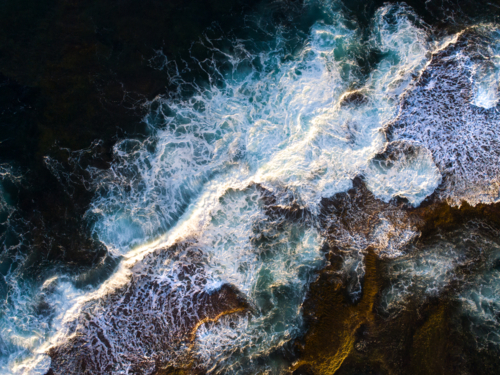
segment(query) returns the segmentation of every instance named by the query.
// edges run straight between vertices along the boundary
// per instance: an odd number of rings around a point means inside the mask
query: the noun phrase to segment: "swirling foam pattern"
[[[47,301],[57,318],[48,319],[44,338],[5,364],[14,373],[24,373],[19,358],[36,355],[38,374],[50,368],[57,374],[113,374],[152,373],[167,366],[186,366],[216,374],[278,373],[289,365],[271,354],[284,349],[304,332],[300,308],[315,272],[325,264],[321,250],[325,241],[344,253],[344,272],[354,274],[350,293],[360,295],[364,251],[372,246],[380,258],[394,259],[392,289],[383,294],[388,313],[403,305],[409,292],[425,296],[441,292],[462,260],[460,251],[446,243],[413,258],[411,245],[419,235],[415,225],[393,201],[399,197],[416,207],[433,192],[455,204],[496,201],[498,194],[498,66],[498,48],[487,41],[499,39],[489,26],[472,28],[443,40],[433,40],[432,30],[404,3],[379,7],[372,20],[367,36],[338,10],[324,9],[325,16],[311,27],[307,34],[276,29],[270,41],[254,44],[238,38],[225,49],[206,36],[200,43],[214,58],[195,62],[207,75],[206,83],[185,80],[181,69],[158,50],[159,68],[168,70],[179,92],[144,104],[150,109],[145,119],[152,133],[147,139],[123,139],[114,146],[114,164],[106,171],[88,168],[96,194],[87,216],[95,218],[93,230],[112,255],[123,258],[117,270],[104,284],[90,291],[72,291],[71,298],[63,299],[68,284],[59,281]],[[493,321],[493,274],[485,274],[487,286],[475,306],[492,305],[482,312],[470,303],[478,295],[473,286],[460,294],[470,319]],[[370,52],[379,56],[366,75],[359,62]],[[364,177],[366,188],[350,190],[357,175]]]

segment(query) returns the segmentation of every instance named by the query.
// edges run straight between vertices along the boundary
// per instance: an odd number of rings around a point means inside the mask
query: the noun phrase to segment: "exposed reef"
[[[487,31],[475,27],[464,31],[455,36],[455,39],[433,54],[431,60],[410,89],[402,96],[400,112],[396,119],[386,126],[388,140],[411,140],[429,149],[443,177],[443,182],[439,189],[438,197],[458,206],[464,200],[474,205],[483,202],[490,203],[497,199],[500,186],[500,171],[498,164],[500,157],[500,142],[499,133],[500,115],[496,105],[486,108],[479,106],[475,98],[481,79],[475,72],[482,69],[485,64],[489,64],[493,53],[489,47],[490,39]]]
[[[118,366],[127,366],[136,373],[159,373],[172,364],[178,363],[189,368],[193,366],[186,348],[194,339],[196,331],[201,324],[218,319],[224,315],[245,312],[249,306],[236,289],[229,285],[222,285],[219,289],[212,291],[205,291],[204,286],[205,280],[203,268],[199,264],[203,255],[194,243],[181,243],[170,248],[155,250],[136,263],[124,277],[126,279],[123,286],[106,291],[84,303],[79,314],[72,321],[68,322],[68,337],[48,351],[52,359],[51,371],[57,374],[111,374],[123,368]]]
[[[367,103],[368,99],[366,95],[360,90],[354,90],[346,93],[341,97],[340,102],[340,107],[357,106],[362,105]]]

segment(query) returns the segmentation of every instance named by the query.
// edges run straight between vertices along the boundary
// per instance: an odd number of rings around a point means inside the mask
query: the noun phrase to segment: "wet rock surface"
[[[492,278],[497,266],[500,213],[498,204],[483,204],[473,207],[464,202],[459,208],[432,198],[415,210],[403,203],[388,205],[373,198],[359,181],[352,190],[331,200],[322,213],[328,218],[338,217],[337,222],[342,222],[342,218],[358,217],[348,223],[364,227],[364,232],[358,228],[325,224],[325,237],[335,239],[325,251],[329,265],[318,273],[318,278],[311,286],[303,306],[303,312],[309,326],[307,333],[297,344],[298,357],[292,370],[296,374],[447,374],[455,372],[462,374],[495,374],[499,350],[496,339],[485,333],[496,331],[491,325],[496,320],[489,317],[492,311],[500,311],[496,302],[484,299],[474,286],[479,278],[484,282],[489,293],[496,288]],[[367,213],[366,207],[375,207],[378,214],[385,211],[397,213],[398,222],[403,227],[411,223],[416,234],[407,242],[400,245],[401,254],[394,258],[377,256],[374,242],[362,250],[362,272],[357,271],[359,291],[356,298],[352,298],[352,278],[346,277],[347,251],[353,243],[340,239],[352,237],[339,234],[339,227],[346,233],[368,233],[375,227],[373,217],[360,215],[359,206]],[[359,243],[368,244],[364,235]],[[481,302],[472,302],[478,295]]]
[[[130,274],[126,275],[125,285],[108,291],[103,290],[103,294],[85,302],[77,316],[67,323],[68,334],[62,343],[51,348],[48,353],[52,359],[51,370],[56,374],[112,374],[128,368],[137,373],[151,374],[159,373],[176,363],[180,366],[192,367],[188,348],[194,339],[197,327],[205,322],[218,320],[223,315],[245,312],[249,307],[237,289],[227,284],[214,291],[207,292],[203,287],[206,282],[203,268],[201,264],[203,255],[195,244],[183,243],[168,249],[159,249],[147,255],[130,269]]]
[[[443,181],[439,189],[439,197],[456,205],[465,200],[474,205],[483,202],[493,202],[498,196],[500,172],[498,166],[500,155],[500,140],[498,134],[500,119],[497,108],[482,108],[473,104],[474,91],[473,74],[478,65],[485,64],[491,53],[488,49],[489,38],[479,29],[472,28],[462,32],[447,46],[432,55],[431,60],[415,83],[403,96],[399,116],[385,128],[389,140],[409,140],[414,141],[430,150],[435,162],[443,176]]]
[[[341,107],[356,106],[366,104],[368,100],[364,93],[363,92],[359,90],[355,90],[347,93],[343,95],[341,99],[340,104]]]

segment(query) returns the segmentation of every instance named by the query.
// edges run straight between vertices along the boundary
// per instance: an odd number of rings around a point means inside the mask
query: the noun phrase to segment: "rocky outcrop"
[[[206,322],[217,320],[223,315],[247,311],[248,305],[235,288],[226,284],[216,290],[208,291],[204,287],[205,281],[204,270],[201,264],[203,255],[194,243],[183,243],[166,249],[158,249],[147,255],[133,266],[128,273],[126,282],[121,287],[107,291],[101,287],[100,294],[84,303],[78,315],[68,322],[66,338],[59,344],[51,348],[48,353],[52,359],[51,371],[55,374],[112,374],[127,368],[135,373],[147,374],[160,373],[172,365],[191,368],[193,364],[189,358],[189,345],[193,342],[197,328]]]
[[[404,95],[401,102],[400,113],[394,121],[387,125],[386,132],[389,140],[409,140],[414,141],[430,150],[435,162],[443,177],[438,196],[457,206],[464,200],[474,205],[481,202],[490,203],[497,199],[500,186],[500,170],[499,166],[500,154],[500,114],[496,108],[483,108],[473,104],[477,77],[473,74],[482,64],[487,64],[491,53],[488,49],[489,37],[477,28],[467,30],[456,36],[456,40],[433,54],[431,60],[413,85]]]

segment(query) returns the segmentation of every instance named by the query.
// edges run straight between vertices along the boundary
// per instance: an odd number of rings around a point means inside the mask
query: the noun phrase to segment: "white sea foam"
[[[500,314],[500,272],[499,268],[500,262],[500,247],[498,243],[490,241],[485,249],[484,259],[485,263],[476,275],[469,280],[466,285],[456,298],[460,303],[462,316],[466,318],[468,327],[476,339],[477,348],[481,350],[493,350],[500,353],[500,323],[498,317]]]
[[[74,357],[70,362],[52,364],[59,370],[77,368],[80,359],[90,353],[93,367],[126,373],[139,363],[146,372],[152,370],[157,360],[174,362],[187,353],[175,345],[175,338],[183,336],[200,308],[195,301],[199,293],[212,293],[226,284],[234,285],[254,308],[253,317],[229,317],[199,328],[194,349],[194,356],[215,373],[230,371],[237,373],[248,363],[278,348],[298,335],[301,327],[300,306],[312,273],[321,264],[320,241],[316,229],[267,218],[256,189],[246,187],[256,183],[264,185],[279,199],[284,187],[299,204],[315,212],[321,199],[348,189],[354,176],[367,170],[373,157],[384,148],[385,138],[381,126],[395,115],[398,97],[410,82],[412,75],[424,66],[428,49],[427,33],[413,24],[414,14],[406,6],[386,6],[376,14],[370,46],[379,49],[385,56],[360,90],[364,99],[359,103],[350,103],[343,94],[360,80],[355,54],[361,47],[359,34],[344,25],[341,16],[332,24],[318,23],[312,27],[310,36],[292,60],[286,62],[280,34],[272,50],[251,54],[237,41],[228,59],[234,68],[222,87],[216,85],[198,89],[190,99],[160,98],[151,103],[151,113],[146,119],[155,134],[144,141],[124,140],[115,146],[115,163],[107,173],[89,169],[99,180],[98,192],[90,214],[98,216],[95,231],[113,254],[126,254],[129,259],[99,290],[81,300],[65,317],[65,328],[54,343],[61,356]],[[171,244],[195,241],[187,247],[197,251],[163,252],[161,243],[131,252],[130,248],[159,236],[173,226],[166,241]],[[92,345],[75,352],[77,337],[100,337]],[[239,72],[238,67],[256,60],[263,67]],[[161,327],[164,336],[154,340],[148,333],[151,327]],[[196,273],[188,277],[182,276],[186,266],[196,268]],[[129,314],[143,317],[140,324],[128,319]],[[209,40],[208,46],[218,52]],[[264,366],[279,366],[267,362]]]
[[[101,187],[89,213],[99,218],[94,230],[112,252],[122,254],[132,246],[163,233],[174,224],[191,201],[196,199],[205,183],[219,174],[229,174],[236,168],[242,180],[250,178],[273,189],[284,186],[295,195],[300,204],[315,211],[320,200],[351,187],[352,178],[369,168],[371,158],[384,147],[385,139],[380,129],[397,111],[397,98],[424,65],[429,48],[427,32],[414,24],[415,15],[408,7],[392,5],[381,8],[375,16],[370,47],[380,50],[384,56],[361,90],[366,98],[359,106],[342,106],[343,94],[362,79],[355,55],[363,48],[357,31],[345,26],[341,17],[337,17],[333,24],[317,23],[312,27],[309,38],[291,61],[282,61],[287,53],[280,33],[272,50],[252,54],[237,40],[233,47],[234,55],[223,54],[233,66],[232,72],[225,75],[224,87],[212,86],[201,88],[190,99],[160,98],[151,103],[151,114],[145,119],[154,131],[154,135],[144,141],[124,140],[115,146],[116,162],[106,176],[99,176]],[[431,183],[424,188],[406,192],[410,199],[416,193],[415,203],[430,192]],[[252,66],[243,73],[237,69],[241,66]],[[434,179],[433,170],[429,170],[430,180]],[[210,42],[207,47],[219,52]]]
[[[57,277],[53,277],[41,285],[35,286],[23,284],[10,280],[11,291],[9,297],[15,303],[8,303],[2,313],[0,323],[2,359],[0,361],[0,373],[18,375],[43,375],[48,371],[51,362],[49,357],[45,352],[51,339],[62,327],[63,320],[66,313],[84,293],[84,291],[75,289],[69,280],[61,280]]]
[[[181,218],[168,241],[174,243],[174,231],[178,239],[191,238],[200,255],[162,255],[161,251],[144,253],[126,268],[123,288],[130,297],[127,303],[116,299],[108,284],[80,308],[93,313],[90,326],[81,314],[73,316],[81,327],[96,327],[77,331],[84,337],[105,333],[106,340],[95,343],[104,349],[92,360],[102,368],[110,367],[124,372],[140,359],[141,366],[152,369],[156,360],[175,362],[185,351],[168,349],[167,343],[182,332],[182,327],[196,312],[195,293],[212,292],[227,284],[235,285],[255,309],[252,317],[229,317],[199,328],[194,349],[194,356],[214,373],[239,372],[249,363],[278,348],[298,335],[301,327],[300,306],[313,270],[321,264],[320,240],[314,228],[308,229],[301,224],[275,222],[266,216],[257,191],[246,187],[256,183],[264,184],[279,199],[284,187],[300,205],[315,212],[321,199],[350,188],[352,177],[367,170],[371,159],[384,148],[385,138],[380,129],[396,113],[398,96],[411,80],[411,75],[424,65],[428,48],[426,32],[415,26],[409,18],[415,17],[408,8],[391,6],[380,11],[375,18],[376,31],[370,43],[387,55],[371,75],[362,90],[364,98],[359,105],[347,103],[344,93],[359,79],[353,53],[359,46],[359,36],[338,20],[333,26],[318,22],[311,30],[310,37],[293,60],[284,62],[276,58],[283,50],[264,51],[254,56],[237,43],[234,48],[238,53],[229,60],[236,66],[257,58],[264,68],[228,77],[223,88],[212,86],[199,91],[189,100],[158,98],[152,105],[152,114],[146,119],[156,130],[151,138],[141,142],[126,140],[115,146],[116,163],[102,181],[105,189],[94,202],[93,213],[102,216],[94,229],[111,251],[124,254],[135,243],[159,235]],[[151,299],[164,302],[153,306],[144,300],[145,287],[153,282],[161,286]],[[189,262],[196,264],[198,279],[179,277],[181,270]],[[139,337],[124,310],[144,317]],[[151,340],[148,326],[162,327],[163,340]],[[178,307],[178,315],[170,317],[172,300]],[[121,326],[120,331],[106,329],[111,324]],[[392,25],[387,25],[386,13],[390,13]],[[80,355],[70,350],[59,355]],[[152,319],[159,316],[165,317],[164,323]],[[101,308],[94,308],[99,300],[103,301]],[[266,362],[265,366],[280,366]]]
[[[498,163],[500,154],[499,141],[499,131],[500,117],[498,111],[493,106],[496,99],[489,95],[499,88],[491,73],[496,69],[492,61],[496,59],[493,49],[494,45],[489,45],[490,40],[497,44],[498,33],[486,27],[487,32],[481,27],[473,27],[460,33],[433,54],[432,59],[416,82],[402,97],[400,113],[395,121],[388,126],[390,139],[395,140],[409,140],[417,142],[432,152],[432,156],[443,177],[443,181],[438,197],[458,206],[464,200],[472,204],[496,202],[498,198],[500,184]],[[491,101],[487,105],[484,101]]]
[[[401,143],[396,142],[389,144],[385,153],[385,158],[379,160],[373,158],[366,174],[367,187],[374,193],[374,195],[387,202],[396,196],[407,198],[413,206],[417,206],[441,184],[441,175],[433,160],[431,152],[425,148],[421,146],[408,143]]]
[[[391,280],[391,285],[383,291],[382,304],[383,308],[388,312],[397,312],[405,307],[408,298],[416,298],[417,300],[424,301],[431,296],[437,297],[450,282],[457,277],[455,270],[465,260],[464,255],[453,243],[443,241],[423,250],[415,250],[397,259],[390,264],[387,272]]]
[[[301,333],[300,307],[313,273],[322,263],[321,238],[314,226],[268,216],[257,183],[267,188],[281,204],[291,200],[314,215],[318,213],[320,200],[351,188],[355,175],[365,175],[368,188],[384,202],[400,195],[416,206],[431,193],[441,181],[442,162],[434,144],[421,142],[410,151],[404,147],[383,165],[375,157],[385,150],[387,141],[382,127],[398,114],[400,99],[428,66],[431,51],[439,46],[429,42],[429,30],[406,5],[382,6],[372,19],[370,40],[363,45],[361,31],[350,28],[340,14],[332,20],[315,23],[301,47],[289,52],[283,31],[277,30],[276,39],[261,51],[250,51],[242,40],[235,40],[232,49],[223,51],[207,38],[202,43],[218,57],[198,64],[210,74],[207,85],[185,82],[174,64],[166,59],[162,67],[170,71],[172,82],[195,90],[190,98],[179,96],[159,97],[147,104],[151,112],[145,119],[153,134],[144,140],[121,140],[114,148],[115,161],[107,172],[89,168],[97,192],[88,216],[97,219],[93,230],[113,255],[123,255],[126,260],[101,288],[65,302],[51,301],[58,311],[55,325],[29,351],[36,352],[47,341],[68,361],[53,364],[59,372],[78,372],[81,359],[90,354],[88,366],[103,372],[132,373],[137,365],[146,373],[152,373],[157,363],[175,363],[190,354],[212,373],[244,373],[249,369],[275,372],[283,365],[262,359]],[[207,300],[228,284],[236,288],[251,305],[251,314],[226,317],[199,327],[193,348],[189,348],[186,336]],[[417,232],[402,230],[381,214],[377,226],[364,242],[378,246],[381,256],[398,257]],[[436,284],[426,291],[440,290],[450,268],[440,253],[425,264],[407,262],[393,290],[403,296],[407,293],[406,274]],[[367,77],[362,76],[358,61],[367,50],[376,50],[381,58]],[[362,271],[358,248],[352,247],[354,256],[346,260],[346,268]],[[427,92],[440,87],[439,76],[427,83]],[[46,357],[40,356],[40,367],[45,366]],[[225,69],[218,65],[217,58],[224,60]],[[388,294],[389,305],[397,297]]]
[[[299,224],[281,223],[279,230],[278,223],[283,219],[273,220],[265,219],[258,208],[255,193],[231,192],[223,196],[223,203],[204,230],[204,234],[200,242],[208,246],[210,277],[236,285],[245,295],[254,308],[254,315],[241,318],[228,317],[219,322],[203,326],[198,330],[195,348],[195,357],[213,373],[246,373],[250,364],[261,356],[265,367],[274,366],[266,360],[265,354],[277,349],[300,334],[301,325],[300,306],[315,270],[321,266],[322,260],[320,239],[316,231]],[[259,368],[255,363],[253,370]]]
[[[409,300],[421,305],[432,297],[439,297],[453,301],[457,307],[453,312],[462,320],[463,326],[454,328],[460,330],[466,329],[474,337],[476,349],[500,352],[500,341],[498,316],[500,312],[500,273],[499,269],[500,259],[500,247],[497,233],[491,238],[492,229],[473,222],[448,234],[436,236],[419,245],[412,251],[390,263],[386,271],[390,281],[388,286],[382,293],[381,303],[383,311],[389,314],[397,314],[406,307]]]
[[[232,352],[241,344],[241,350],[262,340],[262,328],[274,330],[271,342],[253,350],[260,354],[297,336],[300,329],[299,307],[313,273],[322,263],[319,239],[315,229],[307,229],[304,225],[270,220],[264,213],[259,193],[254,187],[242,190],[229,189],[213,203],[204,205],[205,211],[191,210],[188,227],[178,227],[178,236],[191,235],[172,248],[152,247],[125,262],[117,273],[98,290],[81,299],[65,316],[63,328],[53,342],[56,357],[51,367],[57,372],[78,373],[82,360],[91,371],[112,370],[116,373],[128,373],[138,366],[147,373],[153,371],[157,363],[175,363],[188,355],[187,346],[191,330],[194,324],[205,316],[213,306],[209,296],[225,285],[235,285],[244,295],[255,314],[249,331],[245,330],[247,318],[233,318],[232,328],[239,330],[240,343],[233,343]],[[210,332],[203,326],[200,332],[205,332],[197,338],[195,358],[204,359],[209,351],[228,353],[218,344],[212,347],[217,329],[230,330],[223,324],[213,327]],[[226,368],[226,358],[220,353],[218,357],[219,366]],[[277,313],[289,316],[285,323],[275,318]],[[212,365],[204,361],[203,366]],[[156,335],[159,329],[163,335]]]

